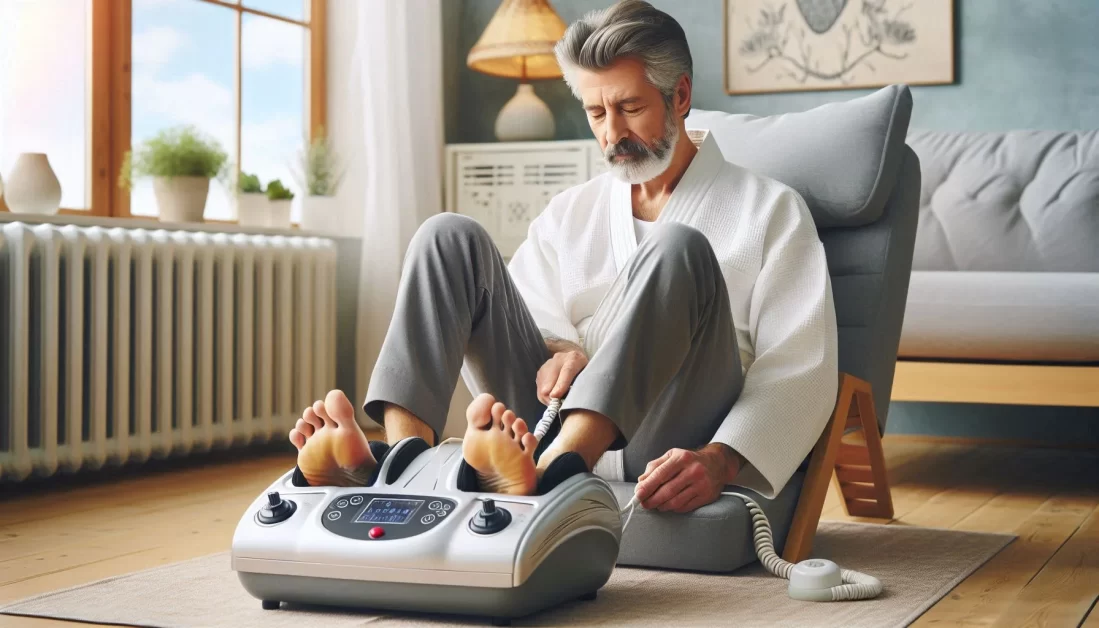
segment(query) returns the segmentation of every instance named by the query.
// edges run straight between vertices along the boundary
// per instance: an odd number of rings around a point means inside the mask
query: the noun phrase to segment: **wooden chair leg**
[[[885,473],[884,457],[869,382],[842,372],[834,412],[813,450],[799,499],[783,551],[783,559],[794,564],[806,559],[810,554],[829,484],[842,465],[844,475],[835,481],[849,515],[892,518],[892,504]],[[862,436],[862,444],[844,442],[844,433],[848,427],[858,427]]]
[[[841,374],[836,406],[831,417],[812,452],[794,516],[783,549],[783,559],[792,563],[798,563],[809,556],[831,476],[833,471],[852,397],[853,383],[846,374]]]
[[[847,415],[845,434],[841,441],[836,461],[833,484],[841,496],[846,513],[851,516],[891,519],[894,513],[888,482],[881,439],[870,384],[854,377],[853,399]]]

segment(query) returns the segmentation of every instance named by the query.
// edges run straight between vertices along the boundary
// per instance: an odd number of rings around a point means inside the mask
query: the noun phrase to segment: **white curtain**
[[[361,84],[364,168],[363,229],[357,332],[358,406],[365,394],[371,372],[390,321],[406,246],[420,224],[431,215],[443,211],[442,189],[444,138],[441,0],[358,0],[358,27],[355,62]]]

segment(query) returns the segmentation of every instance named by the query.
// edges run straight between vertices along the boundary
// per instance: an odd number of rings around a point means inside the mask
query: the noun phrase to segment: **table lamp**
[[[535,93],[529,81],[563,77],[554,54],[554,46],[564,35],[566,26],[547,0],[504,0],[467,57],[467,64],[471,69],[490,75],[521,80],[517,91],[498,114],[495,125],[496,138],[500,141],[552,140],[556,129],[552,111]]]

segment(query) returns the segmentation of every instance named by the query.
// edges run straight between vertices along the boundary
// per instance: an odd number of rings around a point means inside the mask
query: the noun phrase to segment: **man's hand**
[[[743,459],[727,445],[712,443],[696,451],[673,449],[647,465],[646,470],[640,477],[635,493],[644,508],[683,513],[691,511],[716,500],[726,484],[731,483],[743,465]]]
[[[561,340],[547,341],[547,345],[554,354],[539,370],[536,377],[537,396],[542,403],[548,405],[551,398],[562,398],[568,391],[577,375],[588,365],[588,359],[582,348],[572,343]]]

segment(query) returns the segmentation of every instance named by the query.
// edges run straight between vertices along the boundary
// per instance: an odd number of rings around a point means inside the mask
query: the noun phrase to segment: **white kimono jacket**
[[[720,261],[729,295],[745,380],[741,395],[711,440],[731,446],[748,461],[735,482],[771,499],[781,490],[817,441],[834,407],[838,381],[836,317],[824,250],[804,200],[790,187],[727,162],[712,136],[691,134],[700,148],[657,219],[657,223],[673,221],[695,227],[707,237]],[[530,227],[528,237],[512,258],[509,269],[538,326],[547,332],[583,345],[584,333],[597,306],[638,245],[634,229],[630,185],[607,173],[558,194]],[[596,473],[610,480],[622,480],[622,452],[608,452],[596,467]]]

